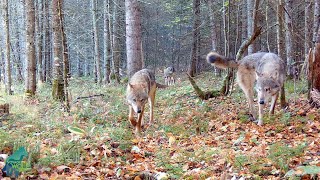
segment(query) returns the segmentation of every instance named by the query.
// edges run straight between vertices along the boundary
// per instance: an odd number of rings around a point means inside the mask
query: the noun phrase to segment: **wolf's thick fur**
[[[154,73],[150,70],[146,69],[142,69],[134,74],[130,79],[127,87],[126,96],[127,101],[129,104],[129,120],[134,127],[135,125],[135,129],[137,133],[141,133],[141,127],[144,110],[145,105],[148,100],[150,107],[150,122],[148,123],[152,124],[153,122],[153,112],[155,100],[156,88],[164,88],[167,86],[156,83]],[[137,122],[134,118],[134,113],[135,111],[138,115],[138,119]]]
[[[165,85],[170,86],[170,85],[174,85],[175,83],[175,76],[173,67],[168,67],[164,69],[164,73]]]
[[[258,95],[259,117],[258,121],[258,125],[263,125],[263,109],[266,103],[271,98],[270,114],[273,114],[277,99],[280,91],[284,83],[285,77],[285,72],[284,63],[282,59],[274,53],[270,53],[262,52],[252,54],[245,57],[240,61],[236,62],[235,60],[225,57],[211,51],[207,56],[207,61],[213,65],[222,68],[227,68],[229,67],[238,68],[237,73],[237,80],[239,85],[244,92],[246,96],[249,106],[250,113],[252,114],[253,118],[257,118],[254,112],[253,104],[254,90],[254,84],[256,81],[256,90]]]

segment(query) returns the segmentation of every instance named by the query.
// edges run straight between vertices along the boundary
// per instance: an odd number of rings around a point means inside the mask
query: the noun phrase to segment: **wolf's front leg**
[[[134,111],[132,106],[129,106],[129,120],[131,124],[135,127],[137,123],[134,118]]]
[[[140,113],[138,113],[138,118],[135,128],[136,126],[136,133],[139,134],[141,133],[141,128],[142,120],[144,112],[144,108],[143,107]]]
[[[150,92],[149,98],[148,98],[150,110],[150,116],[149,125],[152,125],[154,122],[154,112],[153,114],[154,110],[155,98],[156,91],[156,87],[153,87]]]
[[[272,96],[270,110],[269,112],[270,114],[274,114],[274,110],[276,105],[276,102],[278,98],[278,92],[277,94]]]
[[[259,102],[259,116],[258,123],[256,123],[260,126],[263,125],[263,119],[262,121],[263,117],[263,110],[265,105],[264,104],[260,104]]]

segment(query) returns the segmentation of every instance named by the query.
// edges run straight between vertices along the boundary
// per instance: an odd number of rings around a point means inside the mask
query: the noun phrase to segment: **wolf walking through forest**
[[[258,96],[259,116],[258,121],[258,125],[263,125],[263,110],[267,102],[271,99],[270,111],[269,112],[270,114],[274,114],[274,109],[281,89],[284,83],[285,77],[285,66],[283,60],[277,55],[273,53],[269,53],[263,52],[256,53],[246,56],[240,61],[235,61],[234,59],[225,57],[214,52],[210,52],[207,56],[207,62],[219,68],[237,68],[237,81],[239,85],[245,94],[248,102],[250,112],[255,121],[256,120],[256,116],[253,105],[254,99],[254,85],[256,81],[256,89]]]

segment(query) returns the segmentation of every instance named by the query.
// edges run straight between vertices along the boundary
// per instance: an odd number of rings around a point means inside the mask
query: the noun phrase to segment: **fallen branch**
[[[75,103],[79,101],[77,100],[84,99],[88,99],[98,97],[103,97],[106,95],[102,94],[95,94],[97,95],[93,95],[87,96],[77,97],[74,102]]]
[[[209,100],[207,99],[215,97],[220,96],[220,91],[211,91],[203,92],[196,83],[194,79],[187,73],[186,73],[190,82],[196,93],[200,99],[205,100]]]

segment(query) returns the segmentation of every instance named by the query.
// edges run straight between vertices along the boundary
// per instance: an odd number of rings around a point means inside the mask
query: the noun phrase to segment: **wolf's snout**
[[[141,113],[141,109],[139,109],[138,108],[137,113]]]
[[[264,104],[264,100],[260,100],[259,103],[260,104],[264,105],[262,104]]]

